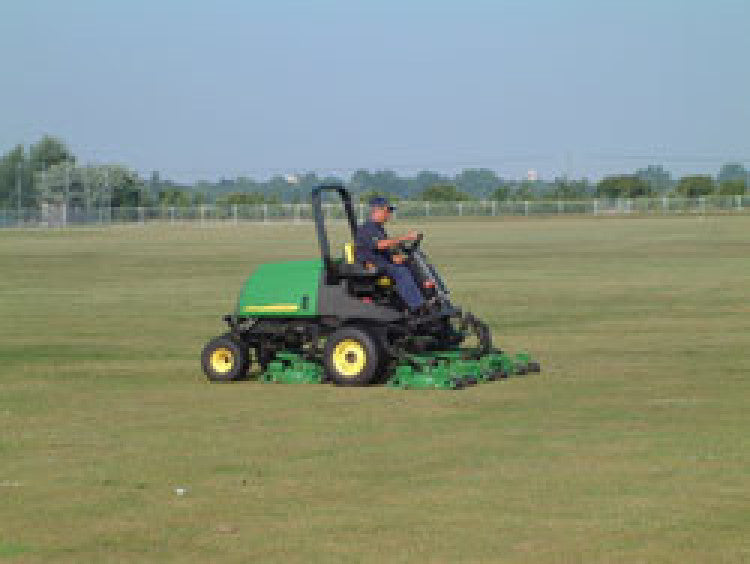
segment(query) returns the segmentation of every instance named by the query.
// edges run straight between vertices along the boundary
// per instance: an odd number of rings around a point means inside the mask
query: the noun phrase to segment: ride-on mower
[[[480,382],[540,371],[540,366],[525,353],[511,355],[493,347],[489,327],[473,315],[453,305],[446,285],[421,249],[422,237],[403,243],[400,250],[431,305],[428,311],[418,315],[408,312],[393,287],[393,281],[377,268],[357,260],[353,244],[346,244],[341,257],[332,258],[322,205],[322,194],[333,193],[341,198],[352,237],[356,237],[357,223],[349,192],[341,185],[326,185],[315,188],[312,193],[313,216],[322,259],[262,264],[250,276],[241,292],[234,313],[224,317],[230,331],[210,341],[202,351],[202,368],[210,381],[244,380],[253,361],[259,366],[259,381],[282,383],[332,383],[343,386],[362,386],[379,383],[406,389],[460,389]],[[472,333],[477,339],[474,347],[461,346]]]

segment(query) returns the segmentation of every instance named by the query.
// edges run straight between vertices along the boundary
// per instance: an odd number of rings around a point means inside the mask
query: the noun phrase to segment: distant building
[[[94,209],[110,205],[110,199],[111,195],[106,182],[103,170],[96,167],[82,167],[69,163],[61,163],[51,167],[46,171],[38,175],[35,179],[38,206],[42,213],[43,220],[50,225],[72,223],[85,220],[86,216]]]

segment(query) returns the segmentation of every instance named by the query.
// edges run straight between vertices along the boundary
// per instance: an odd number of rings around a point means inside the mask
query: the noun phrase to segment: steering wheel
[[[407,241],[401,242],[400,247],[401,251],[409,258],[419,247],[423,239],[423,234],[419,233],[416,239],[412,241]]]

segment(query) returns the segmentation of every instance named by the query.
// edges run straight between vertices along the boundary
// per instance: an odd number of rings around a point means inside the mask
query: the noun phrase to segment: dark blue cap
[[[391,204],[387,198],[380,196],[374,196],[369,201],[369,207],[377,207],[379,208],[386,207],[391,211],[393,211],[397,208]]]

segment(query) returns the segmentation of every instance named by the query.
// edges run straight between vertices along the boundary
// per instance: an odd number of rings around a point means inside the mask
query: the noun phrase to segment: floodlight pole
[[[17,213],[16,224],[20,225],[21,221],[22,205],[22,164],[20,161],[17,165],[16,183],[17,193]]]
[[[111,194],[109,186],[109,169],[105,167],[104,170],[104,191],[107,203],[108,213],[108,219],[110,223],[112,218],[111,207]]]
[[[90,163],[88,163],[81,169],[80,173],[79,180],[83,194],[86,210],[86,218],[84,221],[88,222],[88,217],[90,210],[90,193],[89,195],[90,188],[88,180],[88,174]]]
[[[63,209],[65,212],[65,225],[69,224],[68,223],[68,200],[70,197],[70,169],[68,161],[65,161],[65,200],[63,203]]]

